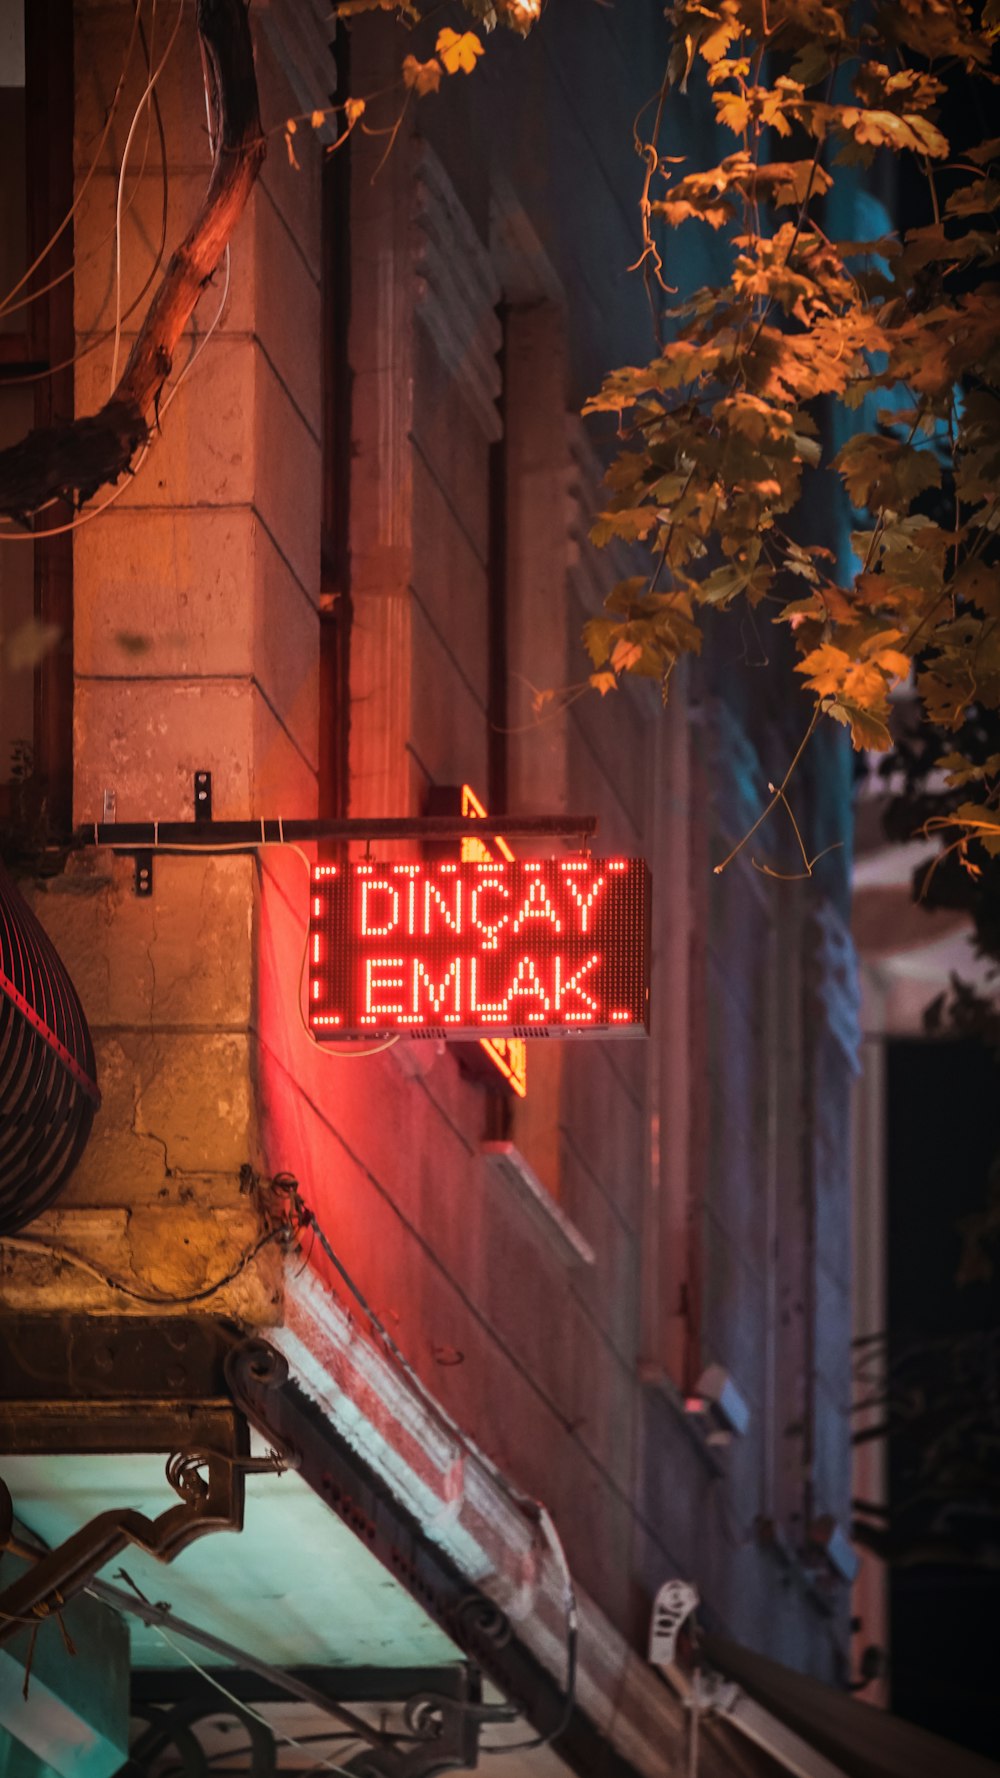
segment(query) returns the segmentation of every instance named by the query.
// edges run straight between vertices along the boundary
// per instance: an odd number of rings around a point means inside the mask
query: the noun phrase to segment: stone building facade
[[[573,1727],[556,1728],[556,1753],[580,1770],[676,1771],[688,1731],[681,1701],[644,1659],[653,1599],[671,1576],[697,1584],[706,1624],[783,1663],[839,1684],[849,1663],[848,1587],[830,1552],[849,1527],[849,1104],[856,1022],[841,853],[803,882],[777,882],[742,853],[722,878],[711,869],[748,829],[793,742],[779,670],[754,668],[753,643],[723,626],[667,705],[642,684],[600,700],[587,689],[580,630],[632,561],[588,542],[604,447],[575,416],[606,368],[649,350],[645,296],[626,268],[635,257],[637,177],[630,127],[663,55],[661,9],[552,6],[529,41],[495,39],[476,74],[405,106],[397,89],[402,40],[388,20],[360,20],[343,50],[321,5],[265,0],[251,9],[268,158],[228,253],[186,336],[149,453],[102,513],[72,532],[73,823],[190,819],[196,773],[210,772],[214,818],[419,815],[465,784],[496,814],[596,814],[598,852],[646,856],[654,877],[651,1040],[529,1044],[527,1096],[504,1095],[452,1045],[404,1042],[371,1055],[315,1046],[300,1013],[309,880],[295,848],[153,856],[151,894],[137,896],[131,856],[84,846],[29,896],[79,988],[96,1046],[103,1105],[83,1159],[56,1205],[0,1250],[5,1326],[81,1327],[198,1316],[262,1334],[285,1359],[294,1383],[429,1546],[507,1615],[541,1688],[521,1706],[543,1734],[566,1681],[565,1556],[581,1608]],[[194,11],[145,13],[147,62],[127,3],[83,0],[62,9],[61,52],[73,50],[75,411],[98,407],[141,316],[164,222],[168,249],[196,213],[212,159]],[[302,1478],[266,1475],[247,1485],[246,1529],[224,1557],[245,1592],[241,1647],[265,1596],[277,1625],[267,1659],[292,1666],[445,1666],[469,1651],[404,1564],[384,1582],[362,1570],[347,1631],[325,1644],[279,1507]],[[111,1493],[136,1506],[144,1486],[120,1437],[97,1483],[64,1447],[15,1451],[3,1471],[27,1529],[55,1543]],[[317,1239],[257,1246],[282,1213],[273,1181],[292,1174],[333,1251],[411,1368],[400,1368]],[[843,764],[833,744],[809,765],[810,851],[848,837]],[[154,1580],[179,1615],[218,1625],[209,1537]],[[731,1378],[746,1416],[742,1434],[714,1443],[691,1399],[711,1368]],[[315,1568],[358,1529],[347,1506],[302,1504]],[[365,123],[338,152],[307,116],[343,92],[369,97]],[[749,1744],[707,1729],[705,1771],[765,1771]],[[288,1581],[255,1579],[257,1505],[286,1547]],[[136,1668],[178,1666],[148,1629],[132,1640]],[[542,1538],[529,1501],[544,1501],[560,1544]],[[384,1641],[376,1633],[380,1585],[393,1590]],[[142,95],[161,59],[155,87],[163,133]],[[696,145],[705,122],[687,112],[677,126]],[[782,866],[780,833],[755,855]]]

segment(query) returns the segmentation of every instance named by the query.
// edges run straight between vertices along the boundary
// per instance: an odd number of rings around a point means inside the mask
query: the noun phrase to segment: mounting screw
[[[135,860],[134,889],[136,896],[143,898],[151,898],[153,891],[153,871],[152,852],[148,850],[135,852]]]
[[[212,775],[210,771],[200,770],[194,773],[194,817],[196,821],[207,821],[212,819]]]

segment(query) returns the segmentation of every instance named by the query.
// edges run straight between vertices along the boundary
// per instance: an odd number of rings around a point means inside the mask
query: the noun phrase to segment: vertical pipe
[[[26,158],[28,171],[27,252],[29,264],[73,206],[73,0],[32,0],[25,4]],[[68,838],[72,823],[73,649],[73,536],[68,533],[41,541],[34,546],[35,614],[40,624],[54,626],[60,636],[35,670],[34,774],[53,834]],[[44,262],[44,281],[70,273],[28,308],[28,358],[34,361],[63,367],[36,383],[35,424],[43,427],[71,417],[74,411],[73,224],[69,223]],[[68,523],[73,513],[64,501],[46,509],[44,529]]]
[[[353,614],[350,575],[351,445],[352,376],[348,350],[351,284],[350,235],[351,141],[322,161],[321,308],[322,390],[321,569],[319,696],[319,814],[325,818],[345,818],[349,808],[350,647]],[[349,91],[349,32],[337,30],[337,83],[339,92]]]
[[[508,530],[510,519],[509,459],[508,442],[509,406],[507,396],[508,307],[502,303],[497,311],[504,337],[499,356],[501,379],[500,416],[503,429],[501,436],[489,449],[489,523],[487,577],[487,804],[492,815],[507,813],[509,790],[509,569]]]

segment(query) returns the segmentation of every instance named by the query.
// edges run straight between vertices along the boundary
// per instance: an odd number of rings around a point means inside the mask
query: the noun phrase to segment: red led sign
[[[524,1038],[513,1036],[508,1037],[490,1036],[480,1038],[480,1048],[514,1094],[522,1098],[527,1097],[527,1047]],[[460,858],[465,861],[491,862],[496,854],[480,838],[469,835],[461,839]],[[468,784],[461,786],[461,813],[463,817],[486,820],[488,814],[485,807]],[[494,845],[504,858],[513,863],[515,856],[502,836],[494,835]]]
[[[642,860],[555,859],[532,862],[499,860],[428,863],[321,865],[313,870],[309,948],[309,1023],[317,1039],[399,1032],[415,1036],[643,1035],[648,1018],[648,872]]]

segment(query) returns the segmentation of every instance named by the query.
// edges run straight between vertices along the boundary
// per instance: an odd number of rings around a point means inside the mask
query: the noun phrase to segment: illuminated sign
[[[527,1097],[527,1045],[522,1037],[486,1037],[480,1039],[480,1047],[512,1092],[522,1098]],[[495,855],[484,842],[476,836],[467,835],[462,838],[460,855],[463,861],[490,862]],[[461,815],[466,818],[486,820],[488,814],[485,807],[468,784],[461,786]],[[514,855],[501,835],[494,837],[494,845],[504,858],[513,863]]]
[[[318,1039],[400,1032],[416,1036],[642,1036],[648,1017],[648,871],[640,859],[589,859],[495,860],[430,863],[319,865],[313,869],[309,947],[309,1023]]]

